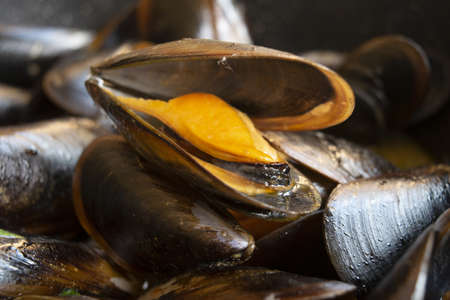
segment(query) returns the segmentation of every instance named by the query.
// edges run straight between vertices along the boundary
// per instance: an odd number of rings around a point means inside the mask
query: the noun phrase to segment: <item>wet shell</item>
[[[442,213],[450,207],[450,167],[445,165],[438,165],[427,168],[419,169],[403,173],[388,175],[374,179],[359,180],[346,184],[339,185],[332,193],[325,211],[325,235],[327,247],[331,260],[338,274],[342,280],[358,285],[362,290],[372,288],[389,270],[416,237]]]
[[[69,288],[76,290],[82,294],[95,296],[116,298],[129,297],[137,292],[136,282],[130,280],[124,277],[103,258],[90,248],[82,244],[39,238],[0,237],[0,285],[0,295],[4,297],[11,297],[25,295],[57,295]]]
[[[121,103],[119,98],[99,79],[91,78],[87,83],[88,91],[116,124],[118,129],[127,139],[134,148],[150,163],[169,176],[179,176],[192,185],[214,195],[214,201],[249,214],[256,215],[265,218],[285,220],[292,219],[319,209],[321,201],[320,196],[309,180],[293,167],[285,163],[275,165],[235,163],[217,159],[195,148],[156,118],[150,117],[143,118]],[[233,186],[225,182],[205,167],[205,163],[211,164],[237,176],[239,182]],[[251,193],[237,189],[236,185],[244,187],[256,184],[268,189],[273,185],[283,185],[288,188],[277,191]]]
[[[0,133],[0,225],[6,229],[24,234],[69,234],[80,230],[73,208],[71,193],[72,178],[76,163],[84,148],[96,137],[106,132],[90,119],[62,119],[37,123],[30,125],[3,128]]]
[[[216,273],[194,274],[189,274],[175,278],[162,285],[155,287],[140,298],[140,300],[163,299],[200,299],[215,299],[220,300],[231,299],[246,299],[250,300],[265,299],[355,299],[355,287],[349,284],[336,281],[330,281],[314,278],[301,276],[279,271],[260,268],[239,268]]]
[[[10,26],[0,25],[0,66],[2,70],[0,73],[0,81],[12,84],[29,85],[49,68],[57,59],[74,51],[87,47],[93,38],[90,32],[78,30],[47,27],[36,27]]]
[[[366,299],[370,300],[379,299],[440,299],[446,292],[450,290],[450,210],[448,209],[439,218],[434,224],[430,226],[422,233],[389,273]]]
[[[204,196],[173,177],[166,178],[158,174],[158,169],[144,160],[119,136],[99,138],[84,152],[78,164],[74,180],[74,197],[77,214],[84,228],[105,250],[119,265],[146,278],[153,284],[195,269],[208,269],[239,264],[248,259],[254,248],[253,238],[239,227],[230,215],[208,205]]]
[[[353,110],[354,102],[353,92],[345,81],[333,71],[292,54],[258,46],[199,39],[184,39],[177,41],[158,45],[145,49],[117,56],[106,61],[92,68],[92,73],[112,85],[125,91],[155,99],[169,99],[181,95],[196,92],[211,93],[223,99],[250,116],[257,127],[263,130],[299,130],[316,129],[332,126],[341,122],[348,118]]]

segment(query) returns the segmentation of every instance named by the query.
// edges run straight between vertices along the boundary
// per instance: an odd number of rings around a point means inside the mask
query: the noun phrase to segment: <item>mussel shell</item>
[[[14,298],[16,300],[95,300],[100,298],[95,298],[87,296],[46,296],[32,295],[28,295],[26,296],[22,296]],[[106,297],[101,299],[106,300]]]
[[[10,86],[0,84],[0,125],[10,125],[18,123],[24,120],[26,116],[29,112],[31,101],[31,95],[28,91],[17,88]]]
[[[339,276],[342,280],[356,284],[363,290],[371,288],[384,276],[409,245],[424,229],[438,218],[440,214],[450,207],[450,167],[445,165],[439,165],[420,169],[388,175],[373,179],[358,180],[347,184],[339,185],[331,194],[325,212],[325,235],[327,247],[331,260]]]
[[[341,138],[337,138],[321,132],[278,132],[270,131],[264,133],[264,137],[275,147],[287,155],[290,160],[307,167],[327,177],[337,183],[347,183],[358,179],[375,177],[395,170],[395,167],[387,161],[370,150]]]
[[[381,299],[434,299],[439,300],[446,292],[450,290],[450,209],[447,209],[438,219],[433,225],[431,225],[422,233],[389,273],[367,298],[368,300]]]
[[[155,287],[141,297],[140,300],[163,299],[215,299],[219,300],[246,299],[252,300],[261,299],[355,299],[355,287],[349,284],[336,281],[330,281],[309,277],[305,277],[280,271],[261,268],[238,268],[220,272],[212,273],[187,274],[171,280],[164,284]]]
[[[25,126],[7,127],[0,130],[0,224],[3,228],[23,234],[68,234],[81,230],[75,215],[71,198],[72,178],[76,163],[84,148],[97,136],[104,134],[104,130],[91,120],[84,119],[69,118],[43,122]]]
[[[14,300],[95,300],[100,298],[96,298],[85,296],[44,296],[32,295],[28,295],[26,296],[22,296],[14,298]],[[106,297],[101,299],[106,300]]]
[[[401,36],[383,36],[368,41],[349,54],[346,60],[339,69],[339,73],[345,78],[349,80],[353,89],[361,88],[366,93],[372,93],[382,110],[389,127],[405,127],[412,118],[414,113],[426,98],[430,80],[430,64],[427,56],[422,48],[413,41]],[[367,97],[362,97],[365,102]]]
[[[99,109],[86,90],[84,82],[88,78],[90,73],[89,68],[92,65],[105,59],[109,53],[104,53],[89,54],[87,51],[73,56],[70,56],[56,63],[45,75],[42,83],[46,94],[53,103],[64,110],[74,115],[86,117],[96,117],[99,113]]]
[[[266,218],[286,220],[293,219],[318,209],[321,202],[320,196],[308,179],[292,166],[288,166],[292,184],[290,188],[284,191],[267,193],[259,193],[254,195],[236,190],[222,181],[199,163],[199,158],[187,151],[186,142],[176,135],[172,135],[162,122],[154,118],[150,117],[145,120],[122,104],[109,88],[105,86],[101,80],[96,78],[91,78],[86,82],[88,90],[97,103],[101,106],[116,124],[118,129],[127,139],[134,148],[150,163],[169,176],[179,176],[192,185],[214,195],[214,201],[246,213]],[[270,166],[255,164],[254,168],[262,174],[270,171]],[[242,168],[242,164],[236,163],[236,169]]]
[[[0,25],[0,66],[3,71],[0,74],[0,81],[12,84],[29,85],[54,63],[57,58],[88,46],[93,37],[90,32],[71,29],[44,27],[34,27],[8,26]]]
[[[254,248],[253,238],[238,226],[231,216],[207,204],[204,196],[173,177],[164,178],[158,174],[158,169],[145,161],[119,136],[97,139],[83,154],[78,164],[74,180],[74,197],[77,214],[84,228],[111,256],[117,264],[144,277],[152,283],[162,281],[185,272],[201,268],[213,268],[238,264],[248,259]]]
[[[51,0],[41,1],[27,0],[21,1],[7,0],[2,3],[6,9],[0,11],[0,19],[2,24],[13,25],[22,25],[26,24],[31,27],[39,27],[43,26],[79,28],[89,30],[97,30],[111,19],[111,17],[127,8],[136,2],[135,0],[79,0],[75,1],[67,0]]]
[[[114,34],[120,40],[128,40],[131,38],[142,40],[147,40],[159,43],[185,38],[202,38],[247,43],[251,43],[251,39],[248,32],[242,13],[232,0],[139,0],[135,9],[128,17],[119,24]]]
[[[301,218],[270,233],[257,240],[256,247],[251,259],[245,265],[265,267],[307,276],[311,276],[330,279],[337,279],[338,277],[330,260],[327,254],[324,235],[323,216],[323,209]]]
[[[335,125],[348,118],[353,109],[353,93],[345,81],[331,70],[291,54],[266,48],[242,44],[196,39],[185,39],[158,45],[138,51],[132,52],[114,57],[92,68],[92,73],[108,82],[115,87],[124,89],[128,92],[154,99],[156,98],[165,100],[193,92],[213,93],[250,116],[258,128],[265,130],[286,130],[315,129]],[[315,108],[313,112],[306,114]]]
[[[55,240],[39,238],[12,238],[0,237],[0,296],[9,297],[25,295],[58,295],[66,289],[70,288],[86,295],[116,298],[126,298],[137,292],[137,287],[135,282],[124,277],[103,258],[92,249],[83,244],[66,242]]]

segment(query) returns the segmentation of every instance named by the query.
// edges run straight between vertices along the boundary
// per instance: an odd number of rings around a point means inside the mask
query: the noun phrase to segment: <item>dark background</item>
[[[237,0],[238,4],[244,5],[250,30],[255,44],[262,45],[295,52],[316,49],[350,50],[362,42],[375,36],[394,33],[403,34],[415,40],[427,48],[437,49],[441,52],[450,53],[450,0],[379,0],[375,1],[359,0],[307,0]],[[59,25],[89,29],[99,28],[115,15],[137,1],[133,0],[1,0],[0,23],[9,24],[38,24],[50,26]]]

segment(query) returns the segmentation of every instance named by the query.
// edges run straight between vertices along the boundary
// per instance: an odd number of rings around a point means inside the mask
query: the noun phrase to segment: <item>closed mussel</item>
[[[92,40],[93,36],[91,32],[71,29],[47,27],[15,26],[0,25],[0,64],[2,71],[0,74],[0,81],[11,84],[22,85],[30,85],[38,78],[59,58],[73,52],[87,47]]]
[[[218,272],[212,272],[200,274],[187,274],[171,280],[150,290],[139,299],[143,300],[160,299],[216,299],[220,300],[245,299],[318,299],[355,299],[355,286],[338,281],[324,280],[310,277],[306,277],[280,271],[261,268],[237,268]]]
[[[84,244],[67,242],[37,237],[33,238],[25,238],[18,236],[8,236],[0,235],[0,295],[4,298],[25,295],[58,295],[69,289],[85,295],[119,299],[130,297],[138,292],[138,286],[137,281],[125,277],[103,257],[93,249]]]
[[[32,99],[31,93],[25,90],[10,86],[2,84],[0,84],[0,125],[10,125],[18,123],[24,121],[27,115],[30,111],[31,97]]]
[[[140,157],[121,137],[114,136],[97,139],[83,154],[77,166],[74,182],[74,196],[77,215],[86,231],[101,245],[117,264],[139,276],[143,276],[153,284],[188,271],[199,269],[210,269],[238,264],[248,259],[254,248],[253,238],[239,227],[231,216],[210,206],[203,195],[173,177],[165,178],[160,176],[158,168]]]
[[[406,128],[417,116],[417,112],[426,115],[430,113],[434,99],[426,99],[429,89],[431,74],[429,58],[421,47],[413,41],[403,36],[382,36],[368,41],[350,53],[339,67],[338,71],[350,84],[355,94],[355,112],[346,122],[335,128],[331,128],[330,132],[366,143],[374,143],[387,129],[398,128]]]
[[[356,284],[363,290],[371,289],[392,267],[394,263],[421,232],[438,218],[440,214],[450,207],[450,167],[445,165],[435,166],[382,176],[374,179],[357,180],[347,184],[339,185],[331,194],[325,212],[324,226],[327,249],[331,260],[338,274],[342,280]]]
[[[84,148],[96,137],[105,133],[99,125],[88,119],[67,118],[37,123],[28,125],[3,128],[0,132],[0,224],[5,229],[23,234],[70,235],[81,230],[73,209],[71,188],[72,178],[76,163]]]
[[[430,225],[416,240],[388,274],[373,291],[368,298],[372,300],[377,299],[425,299],[429,300],[434,299],[439,300],[444,294],[450,290],[450,209],[447,209],[437,220],[434,224]]]

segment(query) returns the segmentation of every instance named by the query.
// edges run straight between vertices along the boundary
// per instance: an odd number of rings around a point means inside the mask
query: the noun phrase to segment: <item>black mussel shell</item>
[[[185,94],[196,92],[211,93],[223,99],[251,117],[257,128],[264,130],[286,130],[315,129],[332,126],[341,122],[348,118],[353,110],[353,93],[347,83],[338,75],[327,68],[288,53],[267,48],[244,44],[198,39],[183,39],[116,56],[92,68],[92,74],[100,78],[116,89],[132,94],[150,98],[167,100]]]
[[[214,268],[239,264],[248,259],[254,248],[253,238],[239,227],[231,216],[207,204],[204,196],[173,176],[165,178],[158,174],[158,169],[145,161],[119,136],[97,139],[83,154],[78,164],[74,180],[74,197],[77,214],[84,228],[106,251],[121,266],[144,277],[152,283],[162,281],[189,271]]]
[[[137,282],[127,278],[122,275],[94,250],[84,244],[72,243],[49,239],[37,238],[8,237],[0,236],[0,297],[10,297],[26,295],[58,295],[68,289],[72,289],[84,295],[117,298],[128,298],[138,292]]]
[[[2,72],[0,72],[0,81],[11,84],[24,85],[30,85],[38,78],[59,58],[79,50],[87,47],[94,37],[90,32],[78,30],[70,29],[46,27],[34,27],[10,26],[0,25],[0,65]]]
[[[212,299],[221,300],[246,299],[250,300],[265,299],[355,299],[355,287],[346,283],[301,276],[285,272],[260,268],[238,268],[214,273],[209,273],[187,274],[171,280],[164,284],[154,287],[141,297],[140,300],[163,299],[182,299],[186,300],[195,299]]]
[[[245,21],[239,8],[235,5],[234,1],[227,0],[223,1],[211,0],[139,0],[135,9],[128,17],[121,21],[115,30],[114,35],[117,39],[122,40],[136,39],[141,40],[147,40],[159,43],[185,38],[202,38],[247,43],[252,43],[246,26]],[[117,19],[113,21],[117,23]]]
[[[401,36],[383,36],[368,41],[349,54],[346,60],[339,69],[339,73],[347,79],[358,96],[358,89],[362,89],[361,100],[367,102],[368,98],[373,97],[374,104],[380,106],[388,127],[405,127],[411,119],[416,109],[420,107],[425,99],[428,91],[431,73],[429,60],[423,49],[413,41]]]
[[[288,224],[268,234],[257,240],[256,247],[251,259],[245,265],[266,267],[271,269],[275,269],[302,275],[331,279],[337,279],[338,277],[331,263],[326,250],[323,221],[323,211],[320,210]]]
[[[324,223],[327,248],[332,262],[338,274],[342,280],[358,285],[362,291],[372,288],[389,270],[413,241],[425,228],[436,220],[440,214],[450,207],[450,166],[442,165],[428,167],[384,176],[373,179],[358,180],[347,184],[341,184],[332,193],[326,208]]]
[[[337,138],[331,135],[317,131],[307,132],[290,132],[270,131],[264,133],[265,138],[277,149],[287,155],[288,159],[298,168],[303,172],[305,167],[325,177],[323,180],[310,178],[308,173],[305,174],[314,182],[317,181],[322,182],[328,179],[335,183],[332,187],[333,189],[337,183],[347,183],[359,179],[374,177],[397,170],[394,166],[380,156],[368,149],[341,138]]]
[[[14,87],[6,85],[0,84],[0,125],[11,125],[19,123],[24,121],[30,109],[32,95],[28,91]]]
[[[93,54],[88,52],[83,52],[73,56],[66,57],[57,63],[44,75],[43,86],[46,94],[53,103],[65,111],[74,115],[93,118],[99,115],[99,109],[86,90],[84,82],[88,78],[90,73],[89,68],[90,66],[103,60],[111,53],[97,53]]]
[[[72,202],[72,178],[76,163],[84,148],[96,137],[106,132],[95,123],[88,119],[67,118],[21,126],[7,127],[0,130],[0,226],[11,231],[23,234],[68,235],[81,230],[76,217]]]
[[[438,219],[434,224],[429,226],[417,239],[389,273],[366,299],[370,300],[381,299],[415,299],[438,300],[442,298],[446,292],[450,291],[450,209],[447,209]]]

